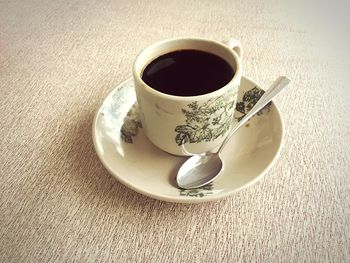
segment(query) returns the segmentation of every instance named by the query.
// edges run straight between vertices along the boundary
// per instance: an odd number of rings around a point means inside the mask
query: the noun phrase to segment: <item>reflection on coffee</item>
[[[142,74],[142,79],[146,84],[154,89],[167,94],[179,96],[195,96],[209,93],[219,89],[226,85],[234,77],[234,71],[230,65],[225,60],[218,56],[210,53],[198,50],[178,50],[158,57],[146,66]]]

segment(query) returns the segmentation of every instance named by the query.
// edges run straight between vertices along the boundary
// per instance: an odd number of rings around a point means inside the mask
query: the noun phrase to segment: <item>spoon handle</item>
[[[280,77],[279,77],[263,95],[248,113],[232,128],[220,147],[217,152],[217,154],[219,154],[225,146],[235,132],[244,124],[255,114],[260,110],[267,104],[278,94],[288,85],[290,81],[287,77],[282,76]]]

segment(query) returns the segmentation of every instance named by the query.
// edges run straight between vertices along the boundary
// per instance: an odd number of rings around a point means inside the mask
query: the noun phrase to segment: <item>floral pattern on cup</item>
[[[235,97],[234,90],[230,90],[223,95],[217,98],[208,100],[206,103],[200,104],[196,101],[189,104],[187,109],[181,109],[186,118],[185,123],[175,127],[175,131],[177,134],[175,138],[176,143],[180,146],[186,143],[199,143],[205,141],[207,142],[212,141],[225,134],[229,130],[231,123],[233,112],[233,108],[235,104]]]
[[[136,102],[130,109],[124,119],[124,122],[121,128],[121,136],[124,142],[129,143],[133,143],[133,137],[137,136],[139,128],[142,128],[142,124],[139,117],[139,109]],[[237,100],[236,107],[235,118],[238,122],[244,117],[246,113],[250,111],[255,104],[265,92],[261,88],[255,87],[244,93],[242,98]],[[211,114],[210,112],[214,111],[223,106],[223,101],[219,100],[217,101],[211,102],[211,106],[208,107],[209,100],[207,103],[206,109],[203,108],[204,104],[201,108],[196,102],[191,103],[189,107],[192,110],[183,110],[184,114],[189,116],[188,121],[190,124],[192,119],[193,121],[199,120],[199,118],[208,118],[207,122],[210,126],[209,118],[204,115],[207,114]],[[212,122],[222,129],[228,129],[225,124],[218,124],[219,119],[213,118]],[[266,110],[269,111],[270,109],[271,102],[256,114],[258,116],[262,115]],[[204,127],[201,137],[205,139],[206,137],[206,133],[205,129],[208,127]],[[181,143],[181,136],[183,136],[181,132],[178,133],[179,138],[175,139]],[[233,99],[227,101],[228,107],[234,103]],[[186,128],[178,128],[181,126],[176,126],[179,131],[186,131]],[[195,116],[194,113],[196,112],[200,112],[201,116]],[[214,139],[214,134],[207,135],[209,139],[211,135]],[[232,98],[233,94],[229,96]],[[226,117],[221,118],[225,119]]]

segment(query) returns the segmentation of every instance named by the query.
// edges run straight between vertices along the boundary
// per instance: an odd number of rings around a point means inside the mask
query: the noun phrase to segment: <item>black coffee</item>
[[[181,96],[192,96],[206,94],[221,88],[229,82],[234,77],[234,71],[230,65],[223,59],[216,55],[207,52],[196,50],[179,50],[160,56],[147,65],[142,74],[142,78],[145,83],[154,89],[167,94]]]

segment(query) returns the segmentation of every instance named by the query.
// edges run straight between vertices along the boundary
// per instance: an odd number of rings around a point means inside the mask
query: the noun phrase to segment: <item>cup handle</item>
[[[232,38],[229,39],[225,41],[222,42],[225,44],[235,51],[241,60],[242,60],[242,52],[243,54],[242,46],[240,41]]]

